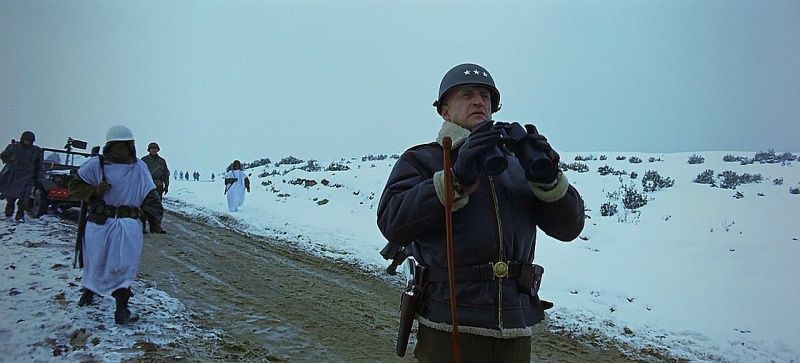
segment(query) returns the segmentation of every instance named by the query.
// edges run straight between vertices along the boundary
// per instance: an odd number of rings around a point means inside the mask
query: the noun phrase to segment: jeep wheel
[[[33,195],[32,202],[29,211],[29,215],[33,218],[38,218],[47,213],[49,205],[49,201],[47,200],[46,193],[43,189],[36,189]]]

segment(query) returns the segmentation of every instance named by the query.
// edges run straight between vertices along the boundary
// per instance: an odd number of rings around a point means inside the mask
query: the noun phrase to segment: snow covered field
[[[580,239],[565,244],[539,234],[536,261],[546,268],[541,295],[557,305],[549,313],[550,327],[565,334],[577,334],[630,351],[668,351],[674,357],[698,361],[762,361],[798,362],[800,349],[800,316],[796,309],[800,288],[794,278],[800,274],[800,226],[797,222],[800,196],[789,191],[800,186],[800,162],[743,165],[722,160],[728,154],[752,157],[754,152],[699,152],[705,163],[688,164],[691,153],[653,154],[612,152],[564,153],[561,159],[570,165],[577,155],[596,159],[584,161],[588,172],[567,171],[568,177],[585,198],[589,218]],[[48,361],[56,357],[71,360],[99,359],[113,362],[140,354],[142,349],[130,349],[152,342],[164,347],[179,339],[214,339],[215,332],[203,332],[191,322],[191,312],[147,281],[136,282],[134,308],[149,318],[131,327],[113,325],[114,299],[101,297],[94,307],[80,309],[73,303],[79,298],[79,270],[72,269],[72,239],[64,220],[47,216],[20,224],[5,220],[0,228],[2,248],[0,339],[0,356],[11,361]],[[239,213],[228,213],[221,182],[173,180],[165,205],[170,209],[243,232],[282,239],[314,254],[358,264],[380,275],[388,263],[377,254],[385,242],[376,226],[376,206],[394,159],[379,157],[319,161],[322,171],[301,170],[308,162],[250,168],[252,190]],[[727,170],[763,176],[763,181],[728,189],[691,182],[705,169],[712,169],[718,186],[722,180],[715,176]],[[649,202],[635,211],[626,210],[620,201],[610,200],[608,193],[620,190],[621,185],[634,186]],[[675,181],[673,186],[644,194],[641,181],[649,169]],[[602,217],[600,205],[609,202],[618,203],[618,214]],[[597,169],[605,165],[627,174],[601,176]],[[333,162],[350,170],[325,171]],[[628,162],[633,155],[643,160],[639,163]]]
[[[0,361],[15,362],[47,362],[55,360],[78,361],[119,361],[139,356],[151,347],[167,346],[180,339],[213,339],[216,333],[201,330],[192,323],[191,313],[181,303],[145,281],[136,281],[132,287],[135,294],[132,309],[137,313],[148,317],[131,326],[118,326],[113,322],[115,303],[112,297],[95,297],[95,305],[79,308],[76,304],[80,295],[80,269],[72,269],[75,223],[46,214],[40,219],[28,219],[23,223],[17,223],[8,218],[0,222],[0,242],[3,250],[0,274],[0,308]]]
[[[597,335],[601,341],[632,350],[668,350],[673,356],[693,360],[752,361],[798,361],[800,349],[800,316],[795,305],[800,297],[800,285],[794,280],[800,273],[800,225],[796,219],[800,208],[800,195],[790,193],[790,188],[800,188],[800,162],[742,164],[722,161],[725,155],[753,158],[756,152],[713,152],[658,154],[612,152],[562,153],[562,161],[571,164],[577,156],[596,159],[583,161],[588,172],[567,171],[568,177],[585,198],[589,218],[580,239],[564,244],[539,233],[536,261],[546,269],[541,296],[557,304],[549,313],[552,326],[569,334]],[[380,195],[395,158],[365,157],[290,164],[260,166],[246,170],[251,176],[252,192],[247,194],[244,208],[237,213],[228,213],[220,177],[214,182],[173,181],[166,199],[168,208],[218,221],[252,234],[282,238],[318,255],[357,263],[380,275],[387,264],[378,254],[385,242],[376,225],[376,209]],[[692,182],[705,169],[711,169],[717,186],[724,180],[717,176],[725,171],[762,176],[762,182],[740,185],[731,190]],[[649,203],[633,212],[607,195],[620,190],[622,185],[633,186]],[[674,181],[674,186],[644,193],[641,181],[649,169]],[[619,212],[613,216],[601,216],[602,203],[617,203]],[[597,170],[604,165],[627,174],[601,176]],[[700,164],[687,163],[693,153],[706,159]],[[319,171],[300,170],[307,165],[322,167]],[[349,170],[325,171],[330,167],[347,166]],[[642,163],[629,162],[630,157],[638,157]]]

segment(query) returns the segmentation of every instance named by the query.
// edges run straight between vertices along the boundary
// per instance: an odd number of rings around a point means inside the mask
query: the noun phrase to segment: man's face
[[[450,91],[446,97],[441,110],[441,114],[442,118],[448,121],[470,130],[475,126],[482,121],[490,119],[491,115],[491,94],[489,90],[483,87],[477,86],[466,85],[457,87]]]
[[[158,149],[156,148],[152,148],[148,149],[149,154],[152,155],[157,155],[158,151]]]
[[[130,150],[126,142],[111,142],[108,146],[107,151],[114,155],[121,156],[126,155],[124,156],[130,155]]]

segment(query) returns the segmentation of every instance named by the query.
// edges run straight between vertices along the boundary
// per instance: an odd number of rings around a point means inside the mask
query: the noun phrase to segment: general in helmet
[[[415,146],[407,150],[395,164],[384,189],[377,210],[378,227],[389,242],[381,253],[387,260],[413,256],[416,274],[405,294],[401,307],[402,316],[415,317],[419,326],[414,356],[422,362],[452,361],[454,357],[451,348],[451,332],[455,330],[451,312],[451,300],[455,306],[461,340],[461,355],[475,361],[530,362],[533,326],[544,319],[544,310],[553,304],[540,299],[538,294],[543,268],[533,263],[537,229],[559,240],[570,241],[578,236],[584,225],[584,204],[578,192],[558,169],[558,155],[532,125],[493,122],[492,115],[501,109],[500,94],[490,71],[474,63],[464,63],[455,66],[445,74],[439,86],[437,99],[433,104],[443,121],[435,142]],[[403,356],[411,319],[401,326],[398,354]],[[453,195],[451,208],[452,226],[445,226],[445,197]],[[535,162],[544,157],[550,167],[539,173],[532,172]],[[444,165],[445,138],[450,138],[451,165]],[[501,160],[502,168],[487,168],[489,157]],[[453,256],[454,276],[452,280],[448,271],[448,255]],[[448,234],[455,240],[452,252],[445,248]],[[445,183],[444,170],[452,170],[451,184]]]
[[[136,157],[134,136],[130,129],[120,124],[109,128],[101,155],[92,157],[83,164],[70,182],[69,189],[73,196],[89,203],[89,214],[82,245],[84,266],[82,279],[83,291],[78,306],[92,305],[95,294],[113,296],[116,301],[115,320],[116,324],[128,324],[137,320],[137,316],[129,311],[128,302],[133,293],[129,288],[137,275],[143,243],[143,236],[140,218],[143,214],[160,221],[163,211],[161,200],[146,164]]]

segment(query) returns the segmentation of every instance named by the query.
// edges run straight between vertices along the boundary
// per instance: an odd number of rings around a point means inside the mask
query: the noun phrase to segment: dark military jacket
[[[142,161],[144,161],[151,173],[154,183],[158,186],[160,181],[165,186],[169,185],[170,172],[167,166],[166,160],[158,155],[153,156],[149,154],[141,158]]]
[[[577,238],[584,225],[584,204],[577,190],[570,185],[558,200],[546,202],[538,198],[527,181],[522,167],[514,155],[507,155],[508,169],[495,177],[480,174],[480,187],[469,196],[466,205],[453,212],[454,252],[456,271],[475,271],[482,266],[506,261],[518,265],[532,264],[534,258],[537,228],[558,240],[567,241]],[[418,146],[406,151],[395,164],[384,189],[377,212],[379,229],[391,244],[404,245],[417,261],[432,271],[446,271],[447,261],[446,254],[444,208],[435,188],[434,174],[443,169],[442,147],[437,142]],[[456,283],[456,292],[459,324],[462,332],[503,338],[532,335],[531,327],[543,319],[543,308],[536,290],[521,284],[517,277],[504,278],[468,279]],[[417,317],[421,324],[447,332],[451,323],[448,286],[445,278],[428,283]],[[453,160],[457,160],[458,148],[453,154]]]
[[[0,191],[5,197],[18,198],[29,197],[34,186],[38,183],[42,173],[42,150],[37,146],[33,145],[27,146],[21,143],[14,143],[8,145],[4,151],[0,154],[0,159],[6,164],[0,172]]]

